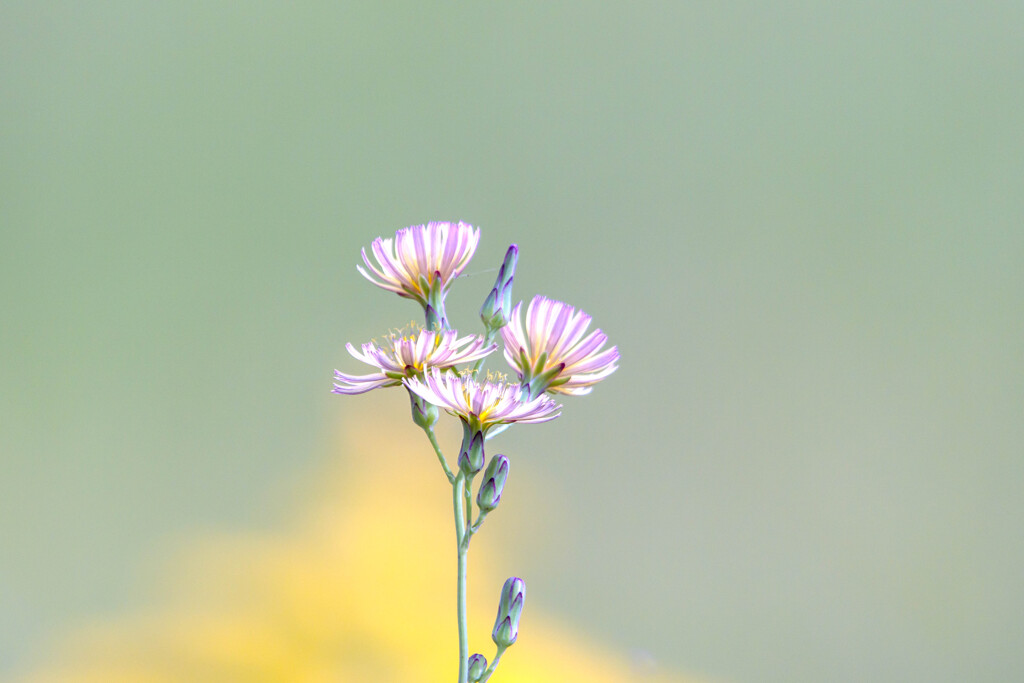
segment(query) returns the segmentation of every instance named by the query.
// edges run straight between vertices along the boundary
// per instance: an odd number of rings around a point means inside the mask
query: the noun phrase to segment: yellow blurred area
[[[454,607],[455,559],[449,488],[423,434],[410,425],[397,425],[380,397],[348,401],[349,412],[336,437],[337,456],[330,471],[318,473],[296,519],[274,532],[214,536],[188,540],[180,558],[166,566],[167,581],[152,612],[103,620],[78,629],[58,649],[50,664],[22,678],[23,683],[85,683],[89,682],[176,683],[185,681],[322,683],[348,681],[451,683],[458,669]],[[687,679],[643,666],[586,639],[545,615],[529,594],[518,641],[506,654],[492,681],[498,683],[682,681]],[[476,537],[470,555],[469,611],[471,650],[494,656],[489,634],[503,577],[495,572],[493,559],[500,553],[500,531],[489,522]],[[458,443],[454,431],[441,431],[441,444]],[[528,495],[525,482],[517,482],[517,495]]]

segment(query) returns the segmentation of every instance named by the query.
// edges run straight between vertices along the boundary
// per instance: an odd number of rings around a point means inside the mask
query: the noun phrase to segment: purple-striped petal
[[[608,338],[598,329],[586,334],[592,319],[586,313],[564,303],[538,296],[530,302],[526,310],[524,327],[522,320],[522,301],[515,305],[510,323],[501,329],[505,359],[513,366],[524,385],[529,384],[532,392],[547,392],[579,395],[589,392],[591,386],[616,370],[619,356],[617,347],[601,350]],[[530,384],[536,376],[541,379]]]

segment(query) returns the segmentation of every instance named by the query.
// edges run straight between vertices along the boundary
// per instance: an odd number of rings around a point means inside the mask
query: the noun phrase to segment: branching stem
[[[432,427],[423,428],[429,439],[439,461],[450,484],[454,484],[455,478],[444,456]]]

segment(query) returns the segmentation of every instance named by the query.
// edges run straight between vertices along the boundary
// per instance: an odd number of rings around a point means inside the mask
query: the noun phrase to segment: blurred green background
[[[416,315],[407,303],[367,284],[355,271],[359,248],[412,222],[461,219],[483,227],[478,255],[451,298],[453,319],[468,328],[509,242],[521,245],[518,297],[542,293],[585,308],[621,349],[621,369],[589,397],[570,400],[560,421],[499,437],[519,468],[560,496],[558,524],[535,519],[536,539],[509,551],[529,578],[531,597],[594,636],[672,667],[734,681],[1013,680],[1024,676],[1024,166],[1024,5],[1018,2],[666,3],[86,3],[7,0],[0,13],[0,677],[31,668],[69,625],[131,608],[142,599],[141,569],[181,536],[200,530],[272,526],[285,508],[284,484],[324,465],[328,430],[356,399],[328,395],[333,368],[358,369],[344,350]]]

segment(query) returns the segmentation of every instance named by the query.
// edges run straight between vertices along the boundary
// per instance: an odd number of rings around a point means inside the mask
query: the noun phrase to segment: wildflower
[[[443,372],[435,368],[424,372],[423,377],[408,377],[402,381],[410,392],[460,418],[463,424],[463,438],[459,459],[459,467],[468,474],[474,474],[482,469],[485,457],[483,443],[489,430],[498,426],[519,422],[527,423],[548,421],[560,415],[561,405],[544,395],[531,399],[522,399],[520,385],[487,381],[482,384],[471,377]]]
[[[448,324],[444,309],[444,301],[449,285],[463,270],[475,252],[479,239],[479,230],[466,223],[431,222],[424,225],[410,226],[397,231],[395,238],[376,238],[371,247],[377,265],[372,264],[364,248],[361,253],[366,267],[356,266],[360,273],[374,284],[406,298],[414,299],[422,305],[426,314],[427,326],[447,328]]]
[[[403,380],[406,387],[432,404],[442,407],[468,424],[476,431],[486,432],[498,424],[544,422],[558,417],[562,406],[547,396],[526,400],[521,399],[519,385],[502,382],[487,382],[481,383],[469,376],[443,372],[435,367],[423,372],[423,378],[409,377]]]
[[[505,257],[497,275],[494,287],[488,295],[480,311],[480,316],[486,329],[492,334],[509,323],[512,306],[511,302],[513,281],[518,258],[518,245],[512,244],[507,251]]]
[[[506,359],[516,370],[526,397],[535,398],[546,391],[572,395],[584,395],[591,391],[594,384],[608,376],[617,369],[618,352],[617,347],[601,350],[608,338],[599,328],[584,336],[591,321],[591,316],[567,304],[537,295],[528,305],[525,328],[520,313],[522,301],[514,307],[510,323],[500,330],[505,346],[504,354]]]
[[[336,370],[333,393],[353,395],[363,393],[381,387],[401,385],[403,378],[421,375],[429,368],[447,369],[462,363],[474,361],[491,353],[496,349],[496,345],[485,346],[485,341],[481,336],[471,335],[459,338],[456,330],[420,330],[403,334],[402,330],[389,333],[380,344],[373,341],[363,344],[361,353],[348,343],[346,347],[353,357],[380,370],[368,375],[350,375]]]

